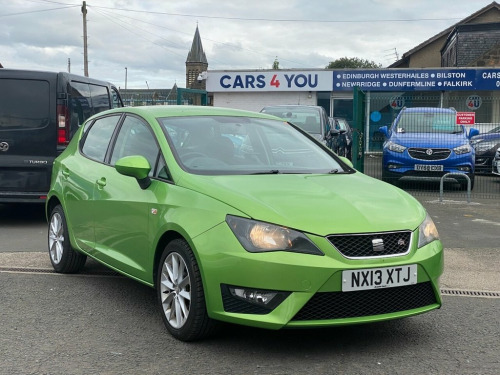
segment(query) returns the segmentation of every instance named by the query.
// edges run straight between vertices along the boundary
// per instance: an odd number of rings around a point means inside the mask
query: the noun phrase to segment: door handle
[[[63,169],[61,172],[62,175],[67,178],[68,176],[69,178],[70,173],[68,169]]]
[[[103,177],[101,178],[100,179],[96,181],[96,183],[99,187],[103,187],[106,186],[106,178]]]

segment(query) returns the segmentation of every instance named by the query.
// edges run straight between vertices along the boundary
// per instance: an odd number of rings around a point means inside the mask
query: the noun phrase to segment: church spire
[[[192,44],[192,46],[187,58],[186,63],[201,63],[208,64],[205,53],[204,53],[200,35],[199,30],[197,25],[194,37]]]
[[[203,79],[198,79],[201,73],[206,72],[208,68],[208,63],[202,44],[200,35],[199,30],[197,25],[191,49],[187,56],[186,65],[186,88],[206,90],[206,81]]]

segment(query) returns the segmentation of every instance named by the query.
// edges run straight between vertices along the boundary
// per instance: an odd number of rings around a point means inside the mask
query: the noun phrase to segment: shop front
[[[394,69],[306,70],[211,71],[207,71],[207,91],[213,95],[213,105],[259,111],[266,105],[284,104],[322,105],[332,117],[343,117],[364,133],[364,152],[380,152],[384,138],[378,129],[382,126],[390,125],[403,107],[453,107],[459,112],[474,113],[474,123],[466,126],[473,126],[484,132],[500,124],[500,69],[476,68],[449,69],[445,68],[425,69]],[[353,93],[355,88],[359,88],[364,94],[363,116],[355,116],[353,102]],[[361,123],[353,123],[356,117]]]

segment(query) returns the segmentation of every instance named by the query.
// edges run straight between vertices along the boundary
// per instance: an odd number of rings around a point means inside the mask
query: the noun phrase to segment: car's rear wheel
[[[55,271],[61,273],[77,273],[84,267],[87,257],[71,248],[66,219],[64,212],[61,205],[57,205],[52,211],[50,215],[48,233],[48,247],[51,263]]]
[[[159,306],[161,311],[162,318],[167,329],[173,336],[182,341],[195,341],[206,337],[214,330],[215,322],[208,317],[200,271],[194,255],[188,243],[181,239],[176,239],[167,245],[159,262],[157,275],[156,286]]]

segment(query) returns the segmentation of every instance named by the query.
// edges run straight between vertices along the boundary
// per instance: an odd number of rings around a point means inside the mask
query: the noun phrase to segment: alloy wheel
[[[49,250],[50,256],[54,264],[59,264],[63,255],[63,247],[65,238],[64,237],[64,230],[63,221],[61,215],[57,212],[52,215],[50,222],[48,238],[49,240]]]
[[[174,328],[179,329],[184,325],[189,315],[191,304],[191,282],[189,272],[185,261],[181,255],[175,252],[171,252],[166,258],[163,264],[160,283],[162,309],[169,324]]]

